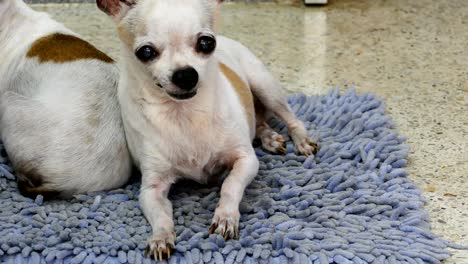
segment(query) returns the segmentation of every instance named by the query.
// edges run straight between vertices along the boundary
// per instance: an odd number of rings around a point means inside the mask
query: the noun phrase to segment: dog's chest
[[[208,183],[212,177],[217,177],[224,171],[230,167],[230,156],[229,152],[225,151],[222,143],[214,139],[219,137],[212,136],[214,137],[210,140],[206,138],[199,141],[192,138],[191,143],[187,142],[178,146],[181,151],[171,157],[171,162],[175,171],[178,175],[180,177],[194,180],[201,183]]]
[[[187,160],[183,159],[178,160],[178,162],[174,164],[174,168],[179,177],[196,181],[205,184],[213,180],[213,178],[219,177],[228,168],[228,164],[224,161],[222,157],[217,156],[209,157],[193,157]]]
[[[202,123],[190,125],[186,122],[182,125],[178,125],[176,121],[170,125],[164,127],[166,128],[160,131],[160,137],[164,147],[160,146],[159,147],[165,157],[169,162],[178,176],[184,178],[191,179],[201,183],[206,183],[210,181],[210,177],[215,177],[231,166],[229,166],[232,154],[230,152],[229,143],[223,130],[218,124],[209,123]]]

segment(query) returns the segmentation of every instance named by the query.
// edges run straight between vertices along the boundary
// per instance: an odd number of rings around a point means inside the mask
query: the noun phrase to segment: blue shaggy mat
[[[272,155],[257,147],[256,151],[261,164],[259,174],[246,191],[241,205],[240,240],[225,242],[220,236],[207,234],[219,195],[219,186],[210,187],[189,183],[180,183],[173,188],[170,198],[173,203],[177,238],[176,252],[168,263],[402,263],[438,263],[450,256],[447,247],[458,247],[439,238],[430,231],[427,212],[423,210],[424,201],[417,186],[407,178],[406,165],[408,148],[393,128],[393,124],[384,112],[384,104],[371,94],[358,95],[351,89],[341,96],[337,89],[324,96],[295,95],[289,98],[290,104],[299,117],[305,121],[313,138],[317,138],[321,148],[316,157],[305,158],[294,154],[292,142],[288,141],[286,156]],[[137,199],[139,187],[138,181],[118,190],[75,196],[73,200],[44,202],[40,195],[34,200],[22,197],[18,192],[15,178],[3,154],[0,167],[0,257],[7,263],[150,263],[142,256],[151,228],[141,213]],[[285,126],[274,119],[270,123],[285,135]]]

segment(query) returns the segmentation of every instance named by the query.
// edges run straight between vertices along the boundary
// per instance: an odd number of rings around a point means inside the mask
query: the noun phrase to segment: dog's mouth
[[[197,91],[195,90],[193,91],[192,91],[184,93],[172,93],[168,92],[168,95],[175,99],[180,100],[184,100],[189,99],[193,97],[197,94]]]

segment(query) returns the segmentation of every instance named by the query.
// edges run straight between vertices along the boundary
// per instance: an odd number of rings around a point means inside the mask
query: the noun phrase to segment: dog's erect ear
[[[131,7],[135,5],[137,0],[96,0],[97,5],[99,9],[105,13],[110,16],[115,20],[120,20],[126,13]]]
[[[213,29],[216,33],[217,32],[219,27],[220,19],[220,12],[221,4],[225,1],[223,0],[215,0],[216,5],[215,6],[213,12],[213,25],[212,23]]]

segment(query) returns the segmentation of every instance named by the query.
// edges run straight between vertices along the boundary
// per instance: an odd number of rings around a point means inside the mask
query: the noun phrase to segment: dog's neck
[[[11,7],[15,4],[13,0],[0,0],[0,21],[4,22],[3,21],[5,16],[8,12]]]
[[[34,31],[34,24],[30,17],[34,17],[34,11],[28,7],[25,3],[20,0],[0,0],[0,57],[2,61],[0,64],[0,75],[13,71],[14,71],[14,67],[11,63],[17,61],[16,58],[20,53],[25,44],[30,40],[28,39]]]
[[[0,40],[3,40],[5,35],[12,29],[11,23],[14,23],[18,12],[16,0],[0,0]]]
[[[30,30],[34,30],[34,23],[36,18],[42,14],[33,10],[26,4],[21,0],[0,0],[0,45],[4,45],[20,33],[22,29]],[[21,43],[21,42],[15,44],[17,45]]]
[[[16,24],[22,21],[27,17],[35,12],[27,6],[23,1],[19,0],[0,0],[0,32],[3,34],[9,31],[16,30]]]

